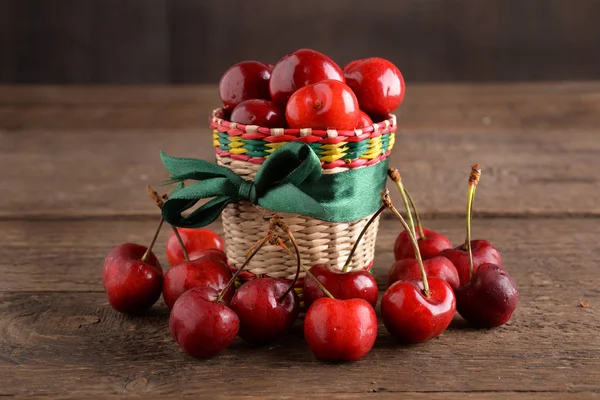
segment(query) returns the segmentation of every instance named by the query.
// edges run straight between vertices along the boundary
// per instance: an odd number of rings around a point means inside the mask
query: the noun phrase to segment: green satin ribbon
[[[199,181],[177,191],[165,203],[162,210],[163,217],[168,223],[181,227],[203,227],[214,221],[228,204],[246,201],[272,211],[294,213],[310,216],[321,220],[333,222],[348,222],[365,217],[375,212],[381,205],[380,190],[384,188],[387,175],[387,159],[371,166],[333,174],[322,174],[320,160],[309,145],[299,142],[291,142],[275,150],[260,167],[253,181],[243,179],[227,167],[217,165],[200,159],[171,157],[161,152],[162,162],[171,174],[171,182],[182,182],[188,180],[195,180]],[[193,207],[199,200],[213,198],[186,216],[181,216],[183,212]]]

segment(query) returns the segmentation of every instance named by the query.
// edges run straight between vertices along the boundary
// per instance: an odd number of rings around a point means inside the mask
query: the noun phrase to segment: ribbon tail
[[[196,200],[182,199],[172,198],[166,201],[162,210],[162,214],[165,221],[178,227],[187,228],[199,228],[207,226],[216,220],[220,215],[226,206],[231,202],[231,198],[227,196],[221,196],[215,198],[204,204],[187,216],[183,216],[182,212],[192,207],[196,202]]]

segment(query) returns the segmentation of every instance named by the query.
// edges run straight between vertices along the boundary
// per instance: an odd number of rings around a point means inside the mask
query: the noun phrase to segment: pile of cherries
[[[165,275],[152,249],[163,223],[162,219],[149,247],[128,243],[118,246],[109,253],[104,263],[103,280],[109,303],[115,310],[126,313],[138,313],[152,306],[162,294],[166,304],[171,310],[169,325],[173,339],[190,355],[200,358],[213,356],[229,346],[237,336],[252,344],[265,344],[278,338],[291,328],[301,312],[300,301],[294,289],[301,268],[306,271],[303,288],[306,313],[304,319],[304,336],[309,347],[318,359],[329,361],[353,361],[364,357],[374,345],[379,330],[375,308],[379,295],[376,280],[367,270],[350,270],[350,260],[368,227],[382,211],[389,208],[398,218],[405,229],[397,237],[394,247],[395,261],[388,272],[388,287],[382,297],[380,306],[383,322],[388,331],[402,343],[419,343],[440,335],[450,324],[456,312],[475,327],[491,328],[506,324],[518,304],[518,292],[511,277],[503,267],[499,252],[489,241],[471,239],[472,204],[480,174],[480,165],[474,165],[470,174],[466,216],[467,235],[465,243],[455,248],[445,236],[422,227],[414,202],[404,187],[397,169],[389,169],[389,176],[396,184],[402,196],[408,223],[392,203],[387,190],[382,191],[383,205],[372,217],[358,237],[344,267],[339,271],[326,264],[318,264],[308,268],[304,266],[292,232],[277,215],[272,216],[265,237],[250,248],[245,263],[238,268],[228,265],[222,238],[208,229],[174,228],[167,242],[167,257],[172,266]],[[293,282],[260,275],[234,289],[240,273],[266,243],[278,245],[297,258],[297,272]],[[160,208],[166,198],[151,191]],[[286,243],[292,243],[294,250],[289,249]]]
[[[273,128],[300,128],[349,130],[363,128],[388,118],[389,114],[401,105],[405,92],[405,84],[401,73],[397,67],[389,61],[381,58],[369,58],[352,61],[342,69],[330,58],[324,54],[310,49],[300,49],[285,56],[274,65],[253,61],[243,61],[232,66],[223,75],[219,84],[219,91],[225,113],[224,118],[237,123]]]

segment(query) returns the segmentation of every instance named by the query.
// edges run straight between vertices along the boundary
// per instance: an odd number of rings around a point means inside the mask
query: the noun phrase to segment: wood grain
[[[595,239],[600,232],[595,220],[545,220],[487,219],[476,223],[476,236],[489,238],[501,248],[505,265],[511,272],[520,290],[520,304],[510,323],[499,329],[488,331],[472,330],[458,316],[450,330],[439,338],[418,346],[403,347],[395,343],[382,326],[374,350],[360,362],[342,365],[316,362],[303,341],[300,324],[286,337],[264,348],[251,348],[238,340],[218,357],[203,361],[194,360],[182,354],[169,336],[167,327],[168,311],[162,301],[144,316],[125,316],[114,312],[108,305],[99,281],[102,258],[116,241],[145,239],[154,224],[148,221],[82,222],[25,222],[0,225],[1,239],[7,245],[0,256],[3,280],[0,291],[0,395],[46,394],[51,396],[74,392],[81,396],[117,395],[149,393],[156,396],[183,395],[200,391],[207,396],[261,395],[301,397],[310,394],[324,396],[333,393],[350,398],[358,394],[412,392],[529,392],[571,392],[600,391],[598,372],[600,365],[600,320],[597,314],[600,295],[594,261],[600,259],[600,247]],[[392,220],[384,220],[377,248],[376,278],[382,283],[386,268],[391,262],[391,247],[397,226]],[[437,220],[428,225],[445,232],[457,242],[462,235],[462,220]],[[29,249],[29,263],[18,262],[26,248],[23,238],[35,244],[51,232],[55,233],[49,241]],[[588,308],[578,307],[581,301],[591,302]],[[41,264],[33,265],[37,253]]]
[[[443,128],[432,130],[416,130],[401,128],[390,164],[400,168],[407,186],[416,198],[422,214],[455,216],[464,214],[466,180],[471,164],[478,162],[483,165],[483,176],[477,198],[476,212],[491,216],[539,215],[600,215],[600,205],[597,201],[598,181],[600,174],[600,144],[597,131],[579,130],[567,133],[560,131],[536,131],[508,130],[492,134]],[[123,215],[155,215],[155,210],[144,189],[148,183],[158,186],[167,176],[160,162],[159,149],[172,155],[197,157],[208,160],[215,159],[208,128],[194,130],[49,130],[0,130],[0,170],[19,172],[0,175],[0,186],[6,191],[0,198],[0,218],[100,217]],[[395,201],[399,201],[395,188],[393,194]]]

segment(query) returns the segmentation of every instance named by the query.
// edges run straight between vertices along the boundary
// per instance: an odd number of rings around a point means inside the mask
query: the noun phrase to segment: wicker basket
[[[218,164],[227,167],[245,179],[253,180],[256,173],[262,163],[274,149],[290,141],[301,141],[309,144],[322,161],[323,174],[332,174],[372,165],[387,159],[395,142],[396,118],[393,114],[386,120],[363,129],[349,131],[298,129],[272,129],[255,126],[238,124],[222,119],[222,109],[214,110],[211,120],[213,139]],[[295,234],[301,253],[304,265],[311,266],[318,263],[326,263],[337,269],[342,268],[353,245],[370,216],[347,223],[333,223],[298,214],[278,213]],[[262,217],[273,213],[245,202],[228,205],[222,214],[227,256],[232,266],[241,266],[251,246],[263,237],[269,225]],[[294,277],[296,270],[296,260],[277,246],[266,245],[248,265],[246,277],[260,275],[289,279]],[[370,269],[373,262],[378,223],[378,218],[368,229],[352,259],[351,269]]]

